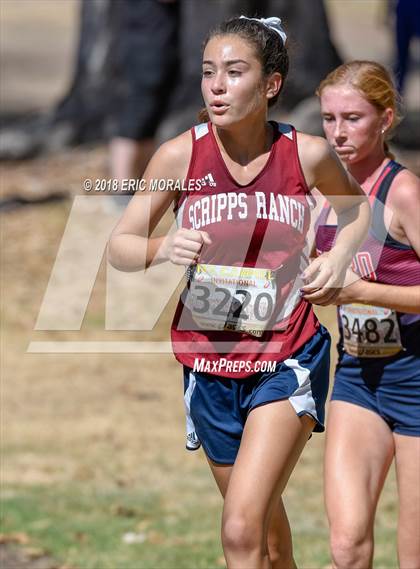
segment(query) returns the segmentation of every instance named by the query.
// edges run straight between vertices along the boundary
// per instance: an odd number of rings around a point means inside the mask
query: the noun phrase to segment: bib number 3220
[[[188,296],[188,306],[196,323],[203,329],[218,330],[227,330],[247,333],[258,337],[262,335],[273,313],[276,299],[276,291],[275,282],[270,270],[202,264],[197,266],[191,279]]]

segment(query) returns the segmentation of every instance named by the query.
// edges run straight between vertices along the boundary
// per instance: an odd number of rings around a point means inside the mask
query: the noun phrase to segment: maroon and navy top
[[[233,362],[245,359],[251,362],[272,360],[281,361],[289,357],[314,335],[319,326],[311,305],[299,296],[299,289],[303,284],[299,276],[308,265],[309,251],[306,237],[310,223],[311,199],[299,161],[295,129],[289,125],[272,122],[274,137],[267,162],[258,175],[248,184],[239,184],[230,173],[222,157],[211,123],[203,123],[191,129],[193,142],[191,159],[182,194],[175,208],[178,227],[207,231],[213,243],[203,246],[198,262],[213,266],[265,269],[274,275],[276,286],[276,303],[270,323],[259,338],[239,331],[200,329],[195,323],[186,300],[189,288],[188,283],[181,296],[173,321],[171,334],[175,356],[183,364],[193,368],[195,357],[217,362],[222,358]],[[228,377],[245,377],[253,372],[243,370],[219,373]]]
[[[353,259],[352,268],[362,278],[384,284],[404,286],[420,285],[420,260],[413,248],[394,239],[387,231],[384,220],[384,210],[388,193],[395,177],[404,167],[391,159],[383,169],[379,177],[372,187],[368,195],[372,209],[372,221],[368,236]],[[420,314],[397,313],[401,334],[402,346],[407,351],[416,353],[420,352],[418,339],[420,335]],[[331,206],[326,203],[316,224],[316,248],[318,254],[329,251],[334,244],[337,229],[337,225],[327,224],[327,221]],[[342,327],[339,321],[341,332]]]

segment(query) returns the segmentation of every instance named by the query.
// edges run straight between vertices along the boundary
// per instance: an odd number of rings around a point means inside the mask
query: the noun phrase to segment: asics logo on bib
[[[223,221],[255,219],[266,219],[288,225],[292,227],[302,234],[305,226],[305,207],[300,201],[292,197],[271,192],[267,195],[263,192],[256,191],[254,195],[248,195],[244,192],[219,193],[209,196],[204,196],[194,200],[188,207],[188,218],[192,228],[197,230],[213,223],[219,223]]]

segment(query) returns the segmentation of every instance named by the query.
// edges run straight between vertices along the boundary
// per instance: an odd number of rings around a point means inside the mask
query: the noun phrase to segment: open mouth
[[[229,107],[230,106],[223,103],[214,103],[210,105],[210,107],[211,111],[215,114],[223,114]]]

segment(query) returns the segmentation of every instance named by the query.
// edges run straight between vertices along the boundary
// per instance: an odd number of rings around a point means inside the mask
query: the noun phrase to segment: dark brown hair
[[[237,35],[249,43],[254,49],[257,57],[261,64],[263,76],[267,77],[276,72],[280,73],[282,77],[282,84],[277,94],[269,100],[268,104],[269,108],[275,105],[282,90],[289,70],[289,59],[286,46],[278,33],[261,22],[244,18],[236,17],[223,22],[210,31],[203,44],[203,51],[211,39],[215,37],[229,35]],[[199,121],[204,122],[209,120],[207,111],[204,107],[199,114]]]

